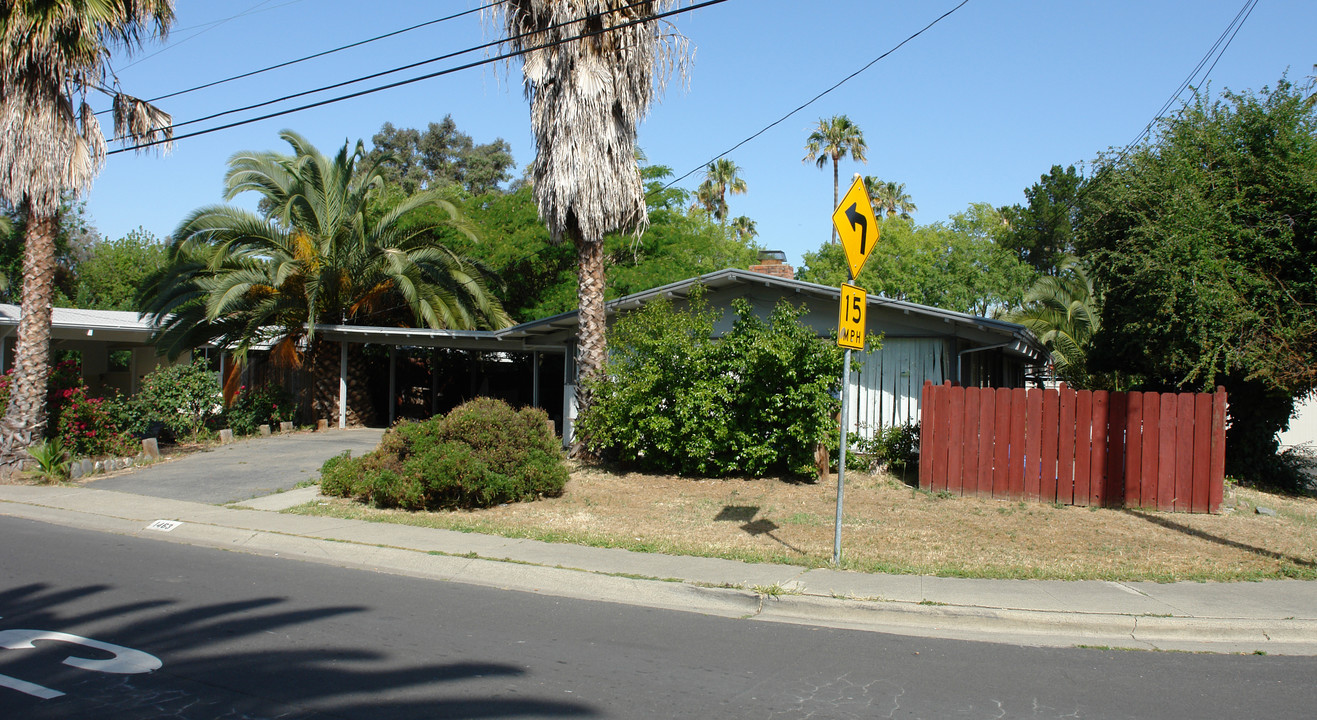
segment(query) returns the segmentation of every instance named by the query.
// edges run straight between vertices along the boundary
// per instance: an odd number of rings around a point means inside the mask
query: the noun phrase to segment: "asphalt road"
[[[383,429],[359,428],[310,433],[306,432],[241,439],[237,442],[91,481],[91,487],[149,496],[218,504],[232,503],[293,488],[301,481],[317,479],[324,460],[348,450],[356,458],[374,449],[383,433]]]
[[[1308,718],[1317,704],[1317,659],[1022,647],[889,636],[877,633],[758,623],[415,579],[60,527],[0,516],[0,579],[0,716],[19,718],[448,718],[534,717],[905,718]]]

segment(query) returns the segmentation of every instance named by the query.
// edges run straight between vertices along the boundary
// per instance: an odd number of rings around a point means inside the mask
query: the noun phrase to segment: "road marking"
[[[0,674],[0,687],[6,687],[14,690],[43,699],[52,699],[64,695],[64,693],[32,683],[14,678],[6,675]]]

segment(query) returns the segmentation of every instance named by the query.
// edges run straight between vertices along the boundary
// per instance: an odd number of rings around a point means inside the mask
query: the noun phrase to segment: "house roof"
[[[145,344],[150,344],[153,325],[148,321],[139,317],[138,313],[129,311],[94,310],[56,307],[52,309],[52,320],[51,337],[55,340],[83,340]],[[10,304],[0,304],[0,338],[15,333],[21,314],[21,306]]]
[[[576,310],[494,331],[457,330],[346,325],[317,325],[317,334],[324,339],[412,346],[430,346],[493,352],[539,350],[561,353],[577,329]],[[1031,332],[1021,325],[869,294],[870,317],[900,318],[909,335],[960,337],[979,347],[997,347],[1032,364],[1046,361],[1050,354]],[[817,301],[840,302],[840,288],[736,269],[726,269],[619,298],[605,304],[608,316],[639,308],[660,297],[685,298],[697,283],[710,291],[762,288],[773,294],[792,295]],[[153,325],[133,312],[53,308],[52,337],[58,340],[99,340],[149,344]],[[19,321],[19,306],[0,304],[0,336],[11,334]]]
[[[1001,345],[1006,352],[1020,356],[1032,364],[1045,362],[1051,357],[1040,341],[1026,327],[1013,323],[887,298],[869,293],[867,303],[870,311],[893,313],[909,318],[927,328],[925,335],[951,335],[963,338],[979,345]],[[840,288],[736,269],[726,269],[626,296],[606,303],[606,311],[611,318],[616,312],[637,309],[660,297],[683,298],[689,294],[694,285],[699,284],[712,291],[758,286],[781,293],[830,302],[840,302]],[[573,311],[523,324],[497,332],[510,339],[538,337],[547,340],[549,336],[561,333],[574,333],[577,323],[577,311]]]

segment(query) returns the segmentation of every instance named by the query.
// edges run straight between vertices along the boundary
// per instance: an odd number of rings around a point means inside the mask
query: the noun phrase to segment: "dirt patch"
[[[1247,489],[1230,489],[1226,512],[1218,515],[1195,515],[1120,509],[1068,507],[987,499],[940,496],[915,490],[892,476],[847,473],[842,531],[843,567],[864,571],[1006,578],[1173,580],[1242,580],[1285,577],[1317,578],[1317,500],[1270,495]],[[774,479],[716,480],[615,473],[596,467],[577,467],[562,497],[475,511],[424,513],[381,510],[338,499],[297,508],[297,512],[362,518],[637,550],[817,566],[831,563],[836,503],[835,480],[811,485]],[[1255,513],[1258,506],[1277,511],[1275,515]]]

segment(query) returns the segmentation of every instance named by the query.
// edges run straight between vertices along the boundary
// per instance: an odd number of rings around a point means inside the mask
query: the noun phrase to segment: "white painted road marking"
[[[115,674],[135,674],[151,672],[160,668],[163,664],[157,657],[141,651],[62,632],[27,629],[0,630],[0,649],[34,649],[34,642],[47,641],[70,643],[110,653],[114,656],[109,659],[92,659],[70,655],[61,662],[68,666],[91,671]],[[39,698],[46,699],[62,696],[62,692],[0,674],[0,687],[7,687]]]

